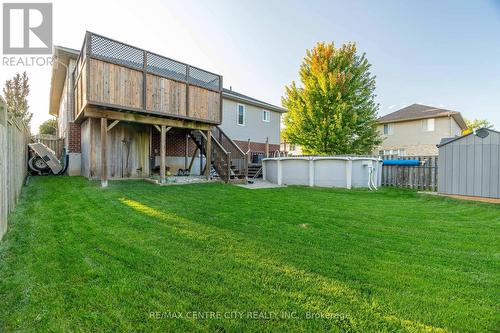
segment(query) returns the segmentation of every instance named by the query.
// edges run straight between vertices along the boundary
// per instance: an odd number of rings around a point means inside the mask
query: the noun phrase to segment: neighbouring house
[[[378,129],[383,140],[382,144],[374,151],[374,154],[387,155],[413,156],[422,155],[438,155],[438,150],[437,146],[443,138],[460,136],[463,130],[467,128],[466,124],[460,112],[423,105],[418,104],[414,104],[379,118],[378,121]]]
[[[69,156],[68,175],[82,175],[90,179],[101,179],[105,187],[108,178],[142,178],[157,173],[163,181],[165,170],[175,174],[180,169],[189,169],[192,175],[204,174],[209,178],[211,168],[207,168],[207,159],[220,177],[227,181],[234,179],[244,179],[248,171],[248,163],[261,162],[257,157],[279,149],[280,139],[280,122],[284,109],[223,87],[223,76],[92,33],[87,31],[81,51],[59,46],[54,47],[55,60],[52,68],[49,113],[57,117],[59,129]]]
[[[281,116],[286,110],[281,108],[234,91],[231,89],[224,89],[222,93],[223,105],[223,115],[220,127],[242,150],[250,152],[250,159],[251,163],[259,163],[262,157],[268,154],[280,149],[280,132]],[[268,150],[266,153],[266,141],[268,144]]]
[[[286,141],[282,141],[280,145],[280,151],[285,153],[290,156],[298,156],[303,155],[303,153],[302,146],[297,144],[291,143]]]

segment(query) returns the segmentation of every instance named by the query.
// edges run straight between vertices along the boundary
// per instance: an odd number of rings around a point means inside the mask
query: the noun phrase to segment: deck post
[[[206,160],[205,175],[207,180],[211,179],[210,178],[211,168],[211,130],[209,129],[206,134],[207,139],[206,142]]]
[[[269,139],[270,138],[266,137],[265,148],[265,155],[267,159],[269,156]]]
[[[251,161],[251,144],[250,137],[247,141],[247,150],[246,155],[247,163],[250,163]]]
[[[203,174],[203,153],[202,151],[204,142],[203,137],[200,137],[201,145],[199,151],[199,175],[202,176]]]
[[[185,143],[185,154],[184,169],[188,169],[188,159],[189,143],[189,136],[190,135],[186,134]]]
[[[103,187],[104,188],[108,186],[108,178],[107,155],[107,118],[103,117],[102,119],[101,117],[101,187]]]
[[[166,160],[165,162],[166,148],[166,127],[165,125],[161,125],[160,146],[160,183],[163,184],[165,183],[165,166]]]

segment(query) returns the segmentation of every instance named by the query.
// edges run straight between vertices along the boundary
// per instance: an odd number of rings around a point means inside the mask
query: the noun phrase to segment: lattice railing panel
[[[140,49],[106,38],[91,33],[90,50],[90,54],[95,57],[108,60],[112,62],[141,70],[143,69],[144,51]]]
[[[169,78],[186,82],[187,78],[187,65],[173,60],[171,59],[156,55],[157,54],[147,53],[147,68],[148,72]]]
[[[220,77],[217,75],[194,67],[190,67],[189,72],[189,83],[191,83],[203,87],[214,90],[220,90]]]

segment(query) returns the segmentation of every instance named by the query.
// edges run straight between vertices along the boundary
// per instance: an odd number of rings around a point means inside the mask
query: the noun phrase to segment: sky
[[[376,101],[380,104],[379,113],[380,117],[412,103],[419,103],[459,111],[466,117],[487,119],[500,129],[500,0],[454,1],[443,0],[437,1],[246,1],[159,1],[55,0],[53,4],[53,44],[80,49],[86,31],[91,31],[223,75],[223,86],[279,106],[285,85],[298,80],[298,69],[307,49],[311,49],[319,41],[332,42],[337,46],[349,41],[356,42],[359,52],[364,52],[372,65],[371,72],[376,75]],[[49,118],[50,66],[13,67],[0,65],[0,80],[2,84],[17,72],[26,70],[31,81],[30,109],[33,114],[32,131],[36,132],[40,123]]]

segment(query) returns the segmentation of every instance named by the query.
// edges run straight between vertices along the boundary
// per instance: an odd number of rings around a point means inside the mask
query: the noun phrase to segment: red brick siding
[[[250,151],[253,152],[260,152],[265,153],[265,148],[266,144],[264,143],[254,142],[250,142]],[[248,150],[248,141],[241,141],[235,140],[234,142],[244,151],[242,152],[247,152]],[[269,144],[269,152],[270,154],[276,151],[277,150],[279,150],[280,146],[279,144]]]
[[[74,153],[81,153],[81,131],[80,124],[79,124],[71,122],[69,124],[68,145],[69,152]]]
[[[172,129],[167,132],[166,139],[166,156],[170,156],[183,157],[185,156],[186,136],[188,132],[187,130],[179,129]],[[155,156],[159,156],[160,148],[160,132],[156,128],[152,128],[152,150],[151,155]],[[188,156],[192,156],[196,147],[192,139],[189,137],[188,144]]]
[[[188,131],[181,129],[172,129],[167,133],[166,140],[166,156],[174,156],[181,157],[185,156],[185,138]],[[159,156],[160,146],[160,132],[153,127],[152,136],[152,156]],[[251,152],[260,152],[265,153],[265,143],[251,142],[250,143]],[[245,153],[248,149],[248,141],[234,141]],[[192,156],[196,147],[191,137],[188,144],[189,148],[188,156]],[[280,144],[269,144],[269,152],[271,154],[280,148]]]

